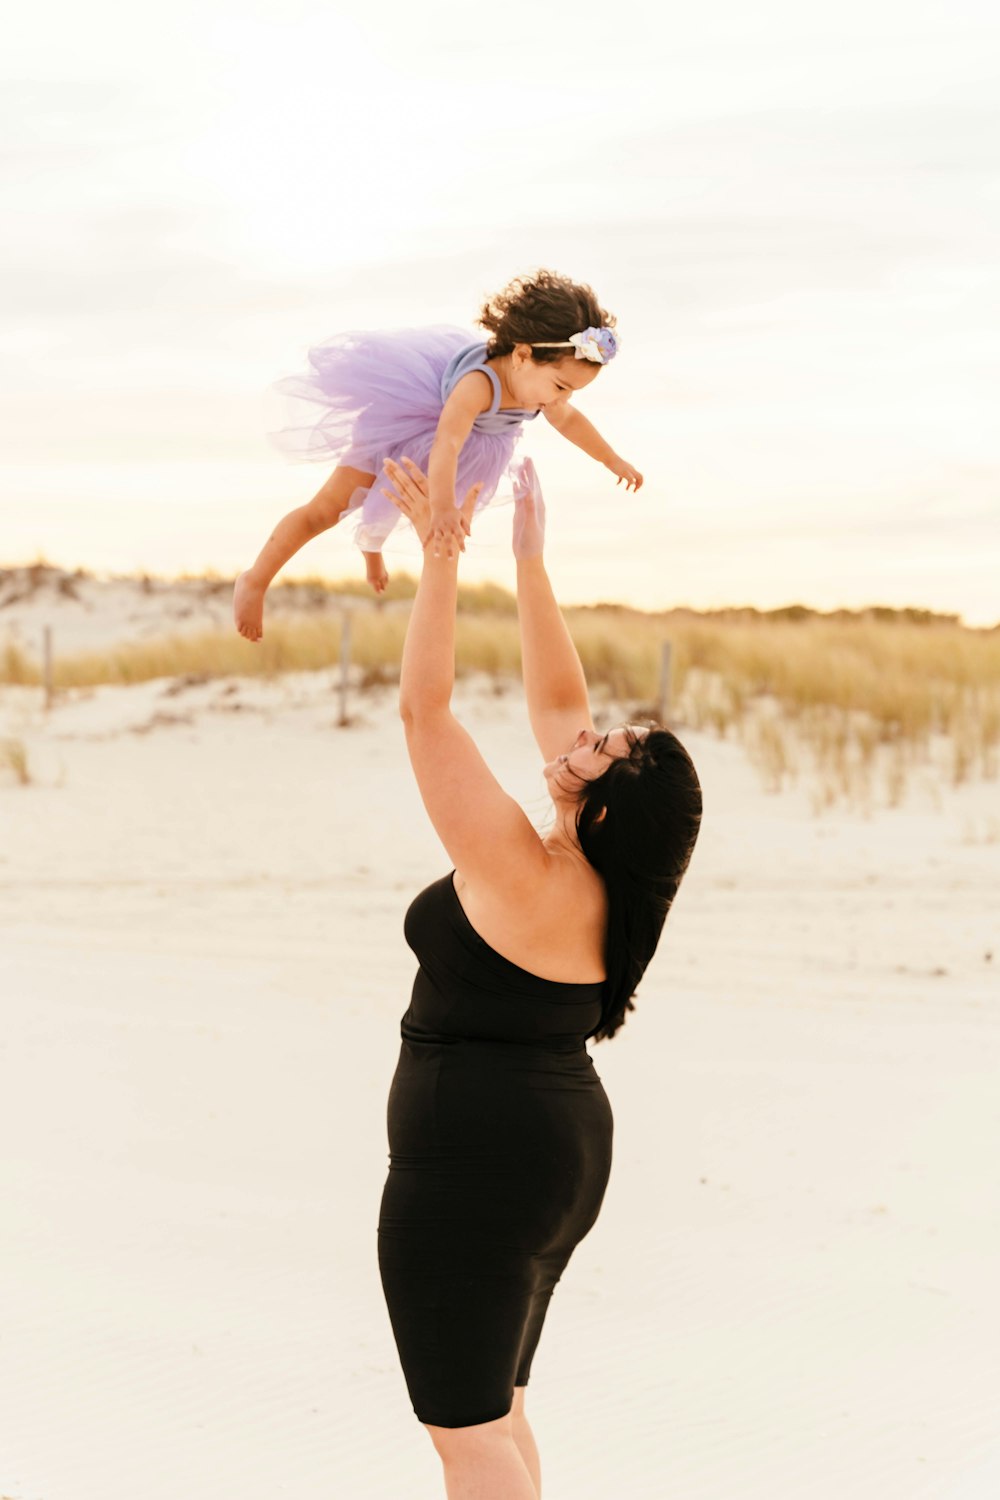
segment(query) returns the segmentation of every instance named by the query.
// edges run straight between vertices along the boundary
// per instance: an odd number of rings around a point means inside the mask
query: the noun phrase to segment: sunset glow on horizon
[[[1000,256],[1000,120],[995,91],[1000,19],[993,8],[847,4],[832,14],[782,3],[659,9],[635,3],[503,7],[290,4],[186,0],[155,17],[98,3],[81,11],[63,2],[24,15],[9,40],[2,97],[5,269],[0,331],[3,406],[1,567],[45,557],[60,567],[161,574],[247,568],[281,515],[315,494],[329,467],[288,462],[266,440],[263,410],[267,385],[301,367],[307,347],[345,328],[473,322],[482,300],[516,274],[545,264],[590,284],[617,318],[623,351],[576,404],[646,478],[637,496],[539,420],[524,432],[546,495],[550,570],[565,603],[615,599],[645,607],[919,606],[989,625],[1000,619]],[[476,527],[462,576],[511,586],[510,505],[495,504]],[[340,527],[311,542],[278,577],[363,575],[362,559]],[[389,571],[418,571],[415,545],[394,538],[385,549]]]

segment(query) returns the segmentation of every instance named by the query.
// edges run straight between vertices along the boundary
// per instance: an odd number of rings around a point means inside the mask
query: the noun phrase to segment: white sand
[[[378,1280],[375,1225],[387,1162],[384,1109],[415,964],[400,931],[407,901],[448,866],[409,775],[391,693],[357,702],[363,722],[338,731],[332,673],[279,681],[102,689],[61,702],[45,720],[38,690],[0,689],[0,732],[23,739],[36,781],[25,788],[0,775],[0,984],[3,993],[0,1314],[0,1494],[22,1500],[440,1499],[440,1462],[410,1408]],[[986,1500],[1000,1494],[1000,1094],[1000,843],[989,841],[998,788],[981,784],[871,817],[809,814],[806,790],[767,797],[737,747],[687,734],[707,801],[703,838],[632,1017],[616,1040],[590,1047],[616,1114],[615,1164],[601,1216],[556,1290],[526,1398],[541,1450],[545,1500]],[[541,818],[544,789],[520,698],[468,684],[456,704],[505,786]]]

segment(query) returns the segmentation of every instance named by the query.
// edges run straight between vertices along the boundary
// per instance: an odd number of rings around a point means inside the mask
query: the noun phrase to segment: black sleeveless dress
[[[495,1420],[511,1411],[514,1385],[526,1385],[551,1295],[575,1247],[595,1224],[611,1170],[613,1121],[611,1107],[583,1039],[599,1022],[602,984],[573,984],[541,979],[502,957],[472,929],[449,874],[420,891],[405,915],[404,936],[420,962],[409,1007],[401,1019],[401,1050],[388,1097],[387,1121],[390,1163],[378,1221],[378,1260],[389,1316],[413,1410],[421,1422],[446,1428]]]

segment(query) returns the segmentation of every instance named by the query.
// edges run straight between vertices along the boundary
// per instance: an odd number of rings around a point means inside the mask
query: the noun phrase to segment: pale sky
[[[516,274],[545,264],[590,284],[617,318],[623,351],[576,403],[647,480],[637,497],[538,419],[524,435],[546,492],[549,567],[564,602],[620,598],[651,609],[676,604],[916,605],[961,613],[973,625],[1000,620],[1000,14],[994,4],[877,0],[818,7],[791,0],[653,5],[652,0],[328,5],[308,0],[178,0],[162,8],[53,0],[20,11],[0,68],[0,401],[0,566],[44,556],[60,566],[155,573],[248,567],[281,514],[312,497],[330,467],[288,461],[266,440],[262,393],[270,382],[301,367],[307,346],[348,328],[472,322],[482,299]],[[462,572],[510,584],[509,506],[495,506],[476,531]],[[309,543],[284,573],[362,574],[361,556],[340,527]],[[386,564],[417,572],[419,552],[393,540]]]

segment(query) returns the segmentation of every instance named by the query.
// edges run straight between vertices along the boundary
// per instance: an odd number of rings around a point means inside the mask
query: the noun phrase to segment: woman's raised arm
[[[548,858],[542,841],[519,804],[503,790],[485,762],[472,738],[450,711],[453,682],[458,553],[431,540],[427,478],[417,466],[404,458],[402,467],[386,459],[386,468],[397,493],[388,495],[413,524],[424,547],[424,562],[405,637],[400,680],[400,708],[410,760],[425,808],[450,858],[468,883],[494,893],[498,907],[512,912],[536,901],[538,886],[547,876]],[[469,490],[461,512],[470,525],[479,485]]]
[[[544,564],[544,504],[533,464],[526,457],[515,471],[515,509],[513,548],[517,563],[517,594],[521,641],[523,679],[532,730],[546,762],[567,750],[582,728],[593,729],[586,681],[580,658],[555,598]]]

